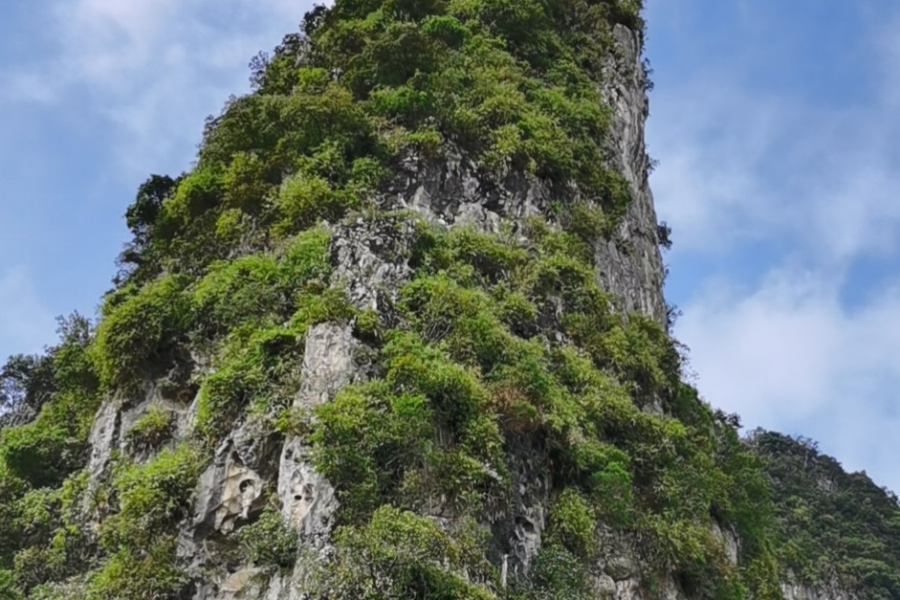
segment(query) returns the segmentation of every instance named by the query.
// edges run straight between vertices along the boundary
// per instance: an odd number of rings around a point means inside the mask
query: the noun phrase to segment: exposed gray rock
[[[510,172],[505,177],[485,176],[473,161],[452,145],[447,145],[439,159],[421,160],[411,157],[406,162],[396,184],[400,206],[416,211],[431,222],[443,225],[468,224],[485,231],[499,232],[501,223],[504,219],[516,224],[531,216],[545,215],[551,199],[551,190],[548,184],[536,177],[518,172]]]
[[[332,516],[337,507],[333,486],[313,469],[308,458],[310,450],[298,437],[285,442],[281,455],[278,482],[278,492],[282,507],[282,515],[287,522],[298,528],[303,538],[318,548],[324,547],[330,529]],[[307,335],[301,379],[301,389],[295,400],[295,406],[309,409],[331,400],[342,387],[358,379],[359,371],[354,359],[355,350],[359,343],[353,336],[350,327],[345,325],[322,324],[311,328]]]
[[[120,430],[120,402],[113,399],[107,399],[100,407],[93,423],[89,438],[89,444],[91,449],[88,467],[92,483],[97,482],[104,478],[107,472]]]
[[[740,552],[740,539],[734,532],[728,529],[723,529],[715,522],[712,527],[712,531],[715,537],[719,539],[724,550],[731,563],[737,564]]]
[[[609,576],[601,573],[595,576],[593,588],[597,598],[601,600],[612,600],[616,598],[618,593],[618,589],[615,580]]]
[[[332,485],[311,467],[308,456],[309,448],[303,445],[298,437],[286,443],[282,454],[279,474],[278,493],[282,503],[282,515],[286,522],[297,528],[304,540],[320,551],[326,544],[331,528],[333,515],[337,508],[337,503]]]
[[[311,408],[328,401],[343,387],[355,379],[358,370],[354,358],[354,351],[359,342],[353,337],[351,326],[326,323],[312,327],[307,333],[302,368],[300,392],[295,400],[295,406]]]
[[[259,593],[258,586],[258,582],[263,572],[260,568],[247,568],[235,572],[224,581],[220,588],[219,598],[223,600],[229,599],[252,598],[258,597]]]
[[[194,501],[193,515],[190,521],[184,524],[180,532],[178,554],[191,573],[205,582],[197,589],[196,600],[224,600],[234,598],[257,598],[255,595],[241,596],[239,590],[226,591],[226,583],[233,589],[251,581],[249,566],[234,572],[228,571],[218,555],[219,545],[226,536],[245,524],[252,522],[265,507],[265,491],[272,485],[260,472],[274,459],[268,438],[260,435],[253,421],[242,424],[219,445],[213,461],[200,477]],[[264,582],[265,577],[251,578],[255,586],[258,578]],[[234,577],[242,572],[242,576]]]
[[[633,200],[628,209],[615,238],[596,247],[596,263],[600,266],[598,277],[600,284],[620,299],[626,311],[641,313],[652,318],[662,326],[667,325],[667,308],[662,292],[664,273],[657,231],[657,218],[648,179],[650,160],[647,154],[644,135],[645,123],[649,113],[649,102],[646,95],[646,75],[641,61],[642,34],[617,24],[613,33],[617,48],[608,61],[604,71],[606,84],[602,89],[602,94],[613,110],[608,141],[612,163],[630,183]]]
[[[637,553],[632,543],[628,538],[607,529],[598,532],[598,541],[599,555],[596,567],[596,572],[605,574],[617,583],[638,578],[641,572],[640,563],[637,557]]]
[[[345,290],[351,303],[360,310],[383,308],[392,305],[401,286],[411,277],[412,271],[407,263],[416,234],[413,227],[406,218],[381,217],[369,220],[362,218],[336,228],[333,236],[332,251],[336,266],[331,281]]]
[[[143,398],[140,402],[125,405],[119,410],[120,432],[117,442],[118,449],[123,452],[129,451],[127,435],[137,421],[153,407],[157,407],[172,414],[174,418],[174,425],[172,433],[173,440],[183,439],[187,435],[192,417],[192,407],[165,397],[159,385],[152,381],[147,387],[147,391]],[[139,456],[138,459],[147,458],[146,456]]]
[[[265,452],[260,452],[248,437],[248,426],[236,430],[219,449],[215,463],[203,474],[197,497],[194,522],[185,532],[194,538],[181,544],[184,558],[201,556],[204,539],[214,533],[227,533],[256,509],[262,491],[269,482],[247,466],[262,462]],[[358,308],[374,308],[397,291],[399,282],[407,278],[410,271],[396,255],[405,249],[390,244],[397,239],[395,223],[362,220],[337,228],[332,250],[338,264],[334,277],[335,285],[341,285]],[[275,482],[283,519],[296,529],[305,547],[326,553],[337,503],[333,486],[310,465],[310,448],[299,438],[290,438],[282,445]],[[306,333],[299,392],[294,399],[294,407],[309,410],[332,399],[344,386],[364,379],[364,371],[355,359],[361,342],[355,339],[350,326],[327,323],[311,327]],[[270,575],[248,566],[233,573],[224,573],[198,590],[194,600],[236,600],[242,598],[264,598],[268,600],[298,600],[301,596],[294,582],[298,577]],[[198,565],[204,561],[193,558]]]
[[[541,547],[543,533],[546,527],[547,511],[549,507],[551,487],[550,477],[545,467],[546,455],[541,449],[533,446],[529,440],[523,440],[522,444],[514,453],[514,464],[510,465],[513,478],[511,503],[509,509],[509,514],[501,516],[497,528],[505,544],[505,552],[508,556],[508,577],[514,579],[527,575]]]
[[[216,459],[201,476],[195,504],[193,527],[195,541],[200,541],[213,532],[227,534],[234,530],[238,522],[249,520],[251,513],[262,509],[261,501],[265,487],[263,479],[252,469],[246,466],[241,455],[241,450],[232,439],[228,439],[217,453]]]
[[[857,597],[838,585],[828,585],[816,587],[798,586],[786,584],[782,586],[782,591],[785,600],[857,600]]]
[[[816,586],[810,586],[793,583],[784,583],[781,588],[784,600],[860,600],[856,594],[852,593],[840,584],[836,574],[833,574],[828,580]],[[787,575],[787,581],[796,581],[794,574],[789,572]]]

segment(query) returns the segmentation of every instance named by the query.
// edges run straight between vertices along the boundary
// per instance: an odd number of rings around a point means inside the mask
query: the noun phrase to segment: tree
[[[40,356],[19,354],[10,357],[0,371],[0,408],[8,410],[16,410],[24,406],[37,411],[51,392],[53,387],[53,379],[52,366],[47,356]]]

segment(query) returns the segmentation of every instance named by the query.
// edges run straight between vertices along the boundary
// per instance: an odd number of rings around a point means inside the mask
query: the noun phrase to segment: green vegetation
[[[857,592],[864,600],[885,600],[900,597],[900,506],[895,495],[877,486],[863,473],[847,474],[836,460],[821,453],[814,442],[803,438],[794,438],[771,432],[756,431],[750,441],[765,459],[775,492],[777,523],[777,559],[797,584],[815,586],[837,583]]]
[[[299,534],[285,524],[277,508],[269,505],[256,522],[239,530],[238,535],[246,559],[249,563],[260,567],[290,572],[293,568],[298,557],[299,549]]]
[[[126,434],[126,441],[131,449],[138,452],[145,452],[154,450],[173,437],[175,422],[173,412],[158,406],[151,406],[132,426]]]
[[[133,464],[126,461],[118,465],[113,480],[113,486],[120,510],[105,522],[101,541],[108,548],[130,547],[145,548],[165,534],[184,517],[189,514],[193,492],[202,468],[202,463],[196,450],[185,443],[174,450],[165,449],[151,461],[145,464]]]
[[[149,370],[152,366],[163,362],[167,352],[172,352],[189,324],[189,309],[182,292],[184,287],[175,277],[167,276],[150,283],[139,289],[132,285],[125,286],[108,296],[104,309],[104,317],[97,333],[97,342],[93,347],[96,363],[103,382],[107,387],[116,386],[134,388],[142,378],[152,374]]]
[[[452,536],[427,518],[386,506],[376,511],[369,523],[359,526],[348,526],[338,529],[334,536],[338,551],[332,563],[322,571],[314,589],[317,593],[328,592],[339,598],[443,598],[449,600],[489,600],[497,597],[490,593],[492,570],[483,558],[483,548],[479,547],[479,538],[476,531],[464,529]]]
[[[309,438],[316,451],[317,468],[336,485],[342,506],[341,521],[352,527],[367,523],[388,505],[423,514],[445,513],[474,517],[506,509],[511,476],[507,470],[515,442],[530,436],[554,464],[555,501],[550,514],[549,543],[587,569],[595,553],[599,526],[634,532],[644,539],[645,576],[651,577],[656,569],[676,569],[686,589],[705,598],[740,598],[751,585],[758,597],[778,597],[773,573],[744,581],[740,570],[731,565],[711,531],[714,522],[742,533],[746,543],[742,563],[749,575],[770,557],[766,536],[770,524],[765,483],[757,461],[741,443],[725,416],[711,412],[679,379],[679,359],[669,340],[655,325],[637,317],[624,321],[610,311],[610,301],[594,282],[590,253],[578,237],[552,231],[536,221],[523,243],[459,228],[446,232],[421,226],[418,254],[411,259],[419,266],[417,277],[401,290],[396,328],[380,332],[379,360],[383,375],[364,385],[344,388],[334,402],[318,407]],[[652,402],[663,403],[665,414],[652,414],[638,408]],[[553,331],[562,330],[570,342],[548,342]]]
[[[106,598],[114,598],[118,600],[143,600],[150,598],[173,599],[183,597],[182,593],[188,583],[186,575],[175,563],[176,539],[171,536],[165,536],[147,543],[139,554],[128,548],[122,548],[108,558],[101,569],[93,574],[83,596],[87,600]]]
[[[304,36],[289,35],[272,57],[260,56],[253,62],[255,93],[230,101],[221,115],[208,121],[197,169],[176,179],[153,175],[141,188],[126,217],[135,238],[121,258],[125,268],[121,280],[142,284],[154,281],[162,272],[197,277],[213,262],[270,247],[273,241],[316,225],[322,218],[332,223],[369,202],[384,185],[399,162],[414,153],[423,158],[438,157],[450,143],[474,157],[487,175],[502,175],[512,170],[534,173],[580,199],[572,224],[601,226],[607,232],[622,215],[631,196],[622,176],[605,167],[604,138],[610,116],[596,87],[611,44],[611,28],[616,22],[641,29],[640,2],[571,0],[561,3],[527,0],[513,4],[502,0],[441,0],[413,6],[410,2],[338,2],[333,9],[313,11],[305,23]],[[150,323],[159,334],[161,322]]]
[[[81,468],[84,462],[83,450],[99,401],[97,375],[87,351],[92,335],[89,323],[77,314],[69,319],[60,321],[60,344],[47,350],[45,357],[29,359],[36,367],[32,370],[23,371],[15,366],[21,363],[22,357],[13,357],[5,370],[5,384],[18,388],[18,398],[13,400],[10,409],[14,411],[24,408],[37,411],[36,417],[28,424],[3,429],[0,433],[0,473],[4,474],[0,487],[6,492],[4,496],[12,500],[28,489],[59,486],[67,476]],[[16,373],[14,382],[9,381],[10,373]]]

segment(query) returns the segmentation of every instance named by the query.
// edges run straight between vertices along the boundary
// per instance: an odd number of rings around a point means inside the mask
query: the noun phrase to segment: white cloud
[[[651,153],[662,161],[652,180],[660,215],[674,228],[674,254],[669,258],[704,282],[687,297],[675,299],[684,311],[675,334],[691,348],[691,367],[698,375],[698,387],[710,403],[741,415],[745,424],[814,437],[851,470],[866,470],[878,482],[900,491],[900,467],[894,459],[900,411],[900,279],[884,282],[882,277],[866,273],[865,260],[875,258],[900,269],[900,155],[896,143],[900,133],[897,111],[900,106],[900,37],[900,19],[875,28],[863,43],[857,81],[834,80],[835,92],[853,84],[853,101],[812,94],[801,85],[789,86],[794,92],[779,91],[747,65],[767,61],[800,60],[804,57],[761,56],[769,47],[747,49],[746,63],[698,65],[700,70],[654,92],[649,136]],[[760,6],[748,2],[744,20],[760,19]],[[763,277],[758,284],[747,284],[747,272]],[[867,290],[847,290],[861,281],[874,288]],[[767,245],[772,249],[765,256],[755,250]]]
[[[854,91],[865,95],[867,77],[876,82],[869,94],[843,104],[809,93],[778,91],[752,63],[760,61],[756,47],[732,64],[710,66],[667,86],[659,86],[653,97],[653,113],[648,130],[651,151],[661,162],[652,180],[660,213],[675,229],[676,252],[715,253],[738,248],[745,243],[788,238],[790,245],[823,262],[843,263],[865,255],[881,255],[895,251],[900,241],[900,157],[896,146],[900,125],[895,116],[900,105],[900,78],[896,75],[900,57],[900,45],[890,26],[879,35],[871,35],[880,42],[862,45],[869,54],[859,67],[862,76]],[[835,81],[835,90],[851,82]],[[773,64],[785,57],[769,56]]]
[[[55,327],[54,317],[43,306],[31,280],[26,271],[21,268],[14,268],[0,274],[0,360],[5,360],[6,356],[13,353],[32,353],[40,351],[44,344],[52,338]]]
[[[900,126],[884,96],[867,109],[822,109],[799,98],[767,96],[766,91],[743,87],[739,82],[720,80],[714,83],[698,82],[656,99],[650,148],[662,161],[652,180],[662,215],[675,228],[677,249],[692,252],[715,252],[740,246],[744,243],[790,236],[791,245],[823,259],[840,262],[866,255],[887,253],[897,246],[900,233],[900,158],[894,149]]]
[[[830,273],[779,271],[748,294],[721,284],[709,285],[687,309],[676,333],[691,347],[691,364],[699,374],[698,389],[716,405],[742,416],[747,427],[759,426],[819,437],[826,451],[833,452],[852,469],[868,468],[871,475],[895,489],[900,489],[900,467],[894,460],[896,431],[900,430],[900,415],[895,408],[900,381],[900,286],[884,289],[865,306],[850,312],[840,302],[841,282]]]
[[[115,151],[129,178],[152,171],[185,168],[200,137],[204,117],[218,112],[229,95],[247,90],[248,62],[259,50],[270,51],[285,34],[295,31],[313,1],[257,0],[57,0],[44,7],[54,41],[50,56],[40,56],[6,78],[6,100],[62,106],[79,103],[70,110],[100,117],[111,135]]]

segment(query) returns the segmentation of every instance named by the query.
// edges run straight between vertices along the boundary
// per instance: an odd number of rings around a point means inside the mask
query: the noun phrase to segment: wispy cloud
[[[871,92],[844,103],[830,103],[824,98],[751,80],[748,74],[759,70],[751,64],[761,61],[759,48],[748,49],[744,64],[715,65],[662,88],[654,96],[650,131],[651,151],[662,161],[653,179],[660,215],[675,225],[679,251],[694,253],[729,251],[748,242],[790,236],[791,245],[821,260],[844,261],[894,250],[900,237],[900,150],[897,146],[900,124],[896,117],[900,102],[900,45],[894,32],[900,28],[900,20],[869,33],[876,42],[865,45],[867,64],[860,66],[858,86],[863,91],[872,80]],[[835,92],[850,82],[834,81]],[[783,58],[774,54],[768,57],[773,64]],[[764,18],[750,11],[747,20]]]
[[[699,386],[706,397],[716,405],[743,416],[745,424],[819,437],[827,451],[833,452],[852,469],[867,468],[880,481],[900,490],[900,468],[894,459],[895,434],[900,428],[900,406],[896,392],[900,387],[897,359],[900,354],[900,287],[883,288],[873,300],[853,312],[842,305],[840,297],[841,280],[834,280],[834,273],[785,271],[774,273],[749,294],[729,288],[728,284],[711,284],[702,290],[679,324],[678,333],[692,347],[691,364],[699,374]]]
[[[56,107],[72,104],[71,111],[86,110],[106,124],[116,146],[118,159],[132,171],[146,172],[186,162],[185,150],[198,142],[204,117],[218,110],[229,95],[247,89],[247,63],[259,50],[270,50],[285,34],[295,30],[313,1],[259,0],[55,0],[44,7],[53,34],[48,52],[10,74],[5,84],[7,101],[39,103]]]
[[[813,436],[851,469],[866,469],[879,482],[900,491],[900,469],[894,460],[894,439],[900,426],[900,367],[900,279],[884,272],[900,272],[900,122],[896,117],[900,108],[900,20],[881,20],[859,41],[860,61],[853,82],[835,79],[835,97],[818,95],[801,86],[781,86],[750,76],[753,61],[774,64],[784,58],[756,45],[727,65],[712,65],[659,88],[654,95],[650,134],[651,152],[662,161],[652,180],[660,215],[674,227],[673,279],[678,279],[678,269],[699,264],[701,285],[676,301],[685,312],[675,332],[691,349],[691,361],[701,392],[711,403],[742,415],[746,424]],[[755,4],[742,15],[750,28],[753,19],[764,19],[762,4]],[[867,270],[872,259],[888,265],[876,273]],[[856,85],[843,101],[837,98],[846,85]],[[865,294],[851,287],[865,284]]]
[[[653,180],[661,215],[675,225],[679,249],[690,252],[731,249],[744,243],[791,235],[791,245],[826,260],[851,260],[861,255],[883,253],[895,247],[900,236],[900,161],[895,142],[900,133],[891,96],[900,90],[886,87],[870,106],[827,110],[796,97],[777,97],[723,78],[713,82],[697,82],[656,99],[652,148],[662,159]]]

